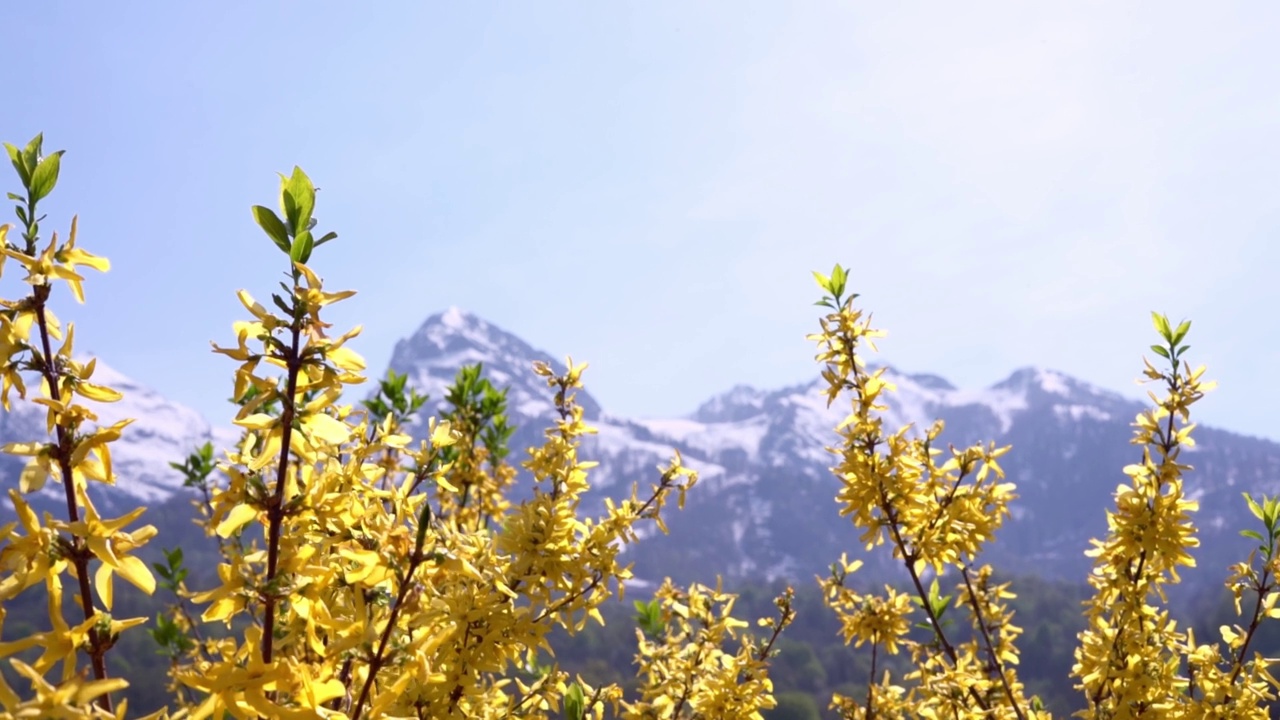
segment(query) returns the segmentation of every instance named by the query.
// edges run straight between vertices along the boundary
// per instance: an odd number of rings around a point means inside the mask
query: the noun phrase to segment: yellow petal
[[[87,399],[102,402],[115,402],[120,400],[124,397],[120,392],[105,386],[82,381],[76,385],[76,393]]]
[[[301,423],[307,429],[310,435],[324,442],[336,445],[344,443],[350,438],[351,428],[344,423],[328,415],[318,413],[307,416]]]
[[[112,609],[113,595],[112,568],[104,562],[98,569],[95,575],[95,587],[104,605],[105,609],[109,611]]]
[[[19,485],[22,492],[27,493],[36,492],[43,488],[49,475],[47,466],[39,460],[33,460],[22,471]]]
[[[345,572],[344,578],[347,583],[354,584],[362,582],[377,569],[380,559],[378,553],[370,550],[341,548],[338,553],[344,558],[357,563],[359,567]]]
[[[227,516],[217,527],[215,531],[221,538],[227,538],[249,522],[256,518],[258,512],[256,508],[248,505],[238,505],[229,512]]]
[[[345,696],[345,686],[337,680],[332,678],[325,681],[311,684],[311,689],[314,694],[314,700],[317,707],[335,698]]]
[[[268,434],[261,448],[259,453],[248,465],[248,469],[252,471],[260,471],[277,459],[280,453],[281,445],[281,433],[277,431],[273,431]]]
[[[127,688],[130,684],[122,678],[110,678],[90,681],[80,686],[76,691],[75,700],[77,706],[84,707],[100,696]]]
[[[430,441],[433,447],[438,448],[448,446],[454,444],[457,439],[452,431],[451,425],[447,420],[437,425],[432,429]]]
[[[65,262],[68,266],[84,265],[88,266],[100,272],[107,272],[110,268],[110,261],[106,258],[95,256],[82,250],[75,248],[64,252]]]
[[[365,369],[366,365],[364,359],[357,353],[345,347],[328,348],[325,354],[327,359],[343,370],[350,372],[358,372]]]
[[[125,579],[149,595],[153,593],[156,585],[154,577],[144,562],[134,556],[120,557],[120,563],[117,572]]]
[[[269,314],[263,306],[254,300],[247,290],[242,289],[237,292],[238,298],[246,309],[259,320],[265,319]]]
[[[264,413],[257,413],[248,416],[242,419],[233,420],[233,424],[253,430],[264,430],[269,428],[278,423],[278,418]]]
[[[33,456],[38,454],[46,446],[42,443],[28,442],[19,442],[15,443],[9,443],[0,448],[3,453],[26,456]]]

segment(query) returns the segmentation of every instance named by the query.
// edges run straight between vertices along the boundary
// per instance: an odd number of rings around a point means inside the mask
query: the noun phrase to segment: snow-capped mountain
[[[562,363],[536,350],[523,340],[455,307],[431,317],[411,336],[398,342],[390,360],[390,369],[409,376],[409,383],[436,402],[444,397],[446,389],[454,380],[459,368],[467,364],[484,363],[487,376],[496,386],[508,388],[509,409],[524,417],[544,417],[553,411],[552,396],[547,390],[546,382],[532,371],[532,361],[538,360],[550,361],[557,371],[565,370]],[[600,412],[599,405],[585,392],[577,397],[588,419],[596,419]]]
[[[701,477],[682,512],[672,507],[667,516],[670,535],[651,534],[629,551],[639,578],[693,580],[790,577],[806,582],[844,553],[867,559],[870,574],[891,567],[885,547],[868,558],[853,524],[838,515],[832,455],[823,448],[836,442],[835,428],[849,408],[843,399],[828,407],[822,382],[771,390],[739,386],[706,401],[686,418],[632,420],[608,414],[586,390],[578,394],[588,420],[599,432],[583,444],[583,458],[601,462],[591,473],[596,499],[627,494],[633,482],[646,489],[658,476],[657,468],[678,448]],[[1083,580],[1090,564],[1083,551],[1106,530],[1105,513],[1124,466],[1139,460],[1141,451],[1130,444],[1132,422],[1143,404],[1051,370],[1024,367],[988,389],[958,389],[938,375],[904,373],[890,367],[885,375],[898,389],[886,395],[888,428],[912,423],[919,431],[940,417],[947,424],[941,441],[960,446],[983,440],[1014,447],[1001,461],[1020,497],[986,560],[1009,572]],[[431,398],[423,413],[434,413],[461,365],[480,362],[491,381],[509,388],[509,414],[520,429],[513,439],[513,461],[521,460],[520,449],[540,442],[553,419],[552,392],[531,367],[539,359],[563,370],[558,358],[473,315],[453,308],[428,318],[416,332],[396,345],[389,365]],[[1276,493],[1280,484],[1280,444],[1203,427],[1196,429],[1197,445],[1183,457],[1196,468],[1188,477],[1188,492],[1202,504],[1196,519],[1202,544],[1196,553],[1204,580],[1220,581],[1228,564],[1246,558],[1250,545],[1237,532],[1253,522],[1239,493]],[[104,380],[125,393],[126,399],[103,412],[104,422],[120,416],[141,417],[115,446],[119,493],[149,502],[174,492],[181,479],[167,466],[213,434],[202,418],[98,364]],[[0,442],[39,437],[44,413],[17,407],[0,421]],[[12,460],[3,469],[6,483],[17,477]]]
[[[566,370],[559,357],[537,350],[519,338],[455,307],[428,318],[413,335],[397,343],[388,368],[409,377],[408,382],[430,398],[424,410],[428,415],[438,413],[447,389],[463,365],[483,363],[484,373],[495,385],[508,389],[508,413],[518,428],[511,442],[513,462],[523,458],[518,451],[542,443],[554,417],[553,393],[545,379],[536,375],[531,367],[535,361],[548,362],[558,373]],[[605,414],[587,390],[577,392],[577,402],[584,408],[584,418],[599,431],[584,442],[583,456],[602,461],[592,474],[593,485],[600,488],[613,487],[617,482],[637,480],[671,457],[673,446],[665,439],[658,441],[649,429],[640,424]],[[688,464],[708,479],[723,473],[723,469],[695,458]]]
[[[592,479],[601,494],[620,495],[635,481],[643,488],[657,476],[656,468],[677,448],[702,477],[684,511],[669,514],[670,536],[649,536],[633,553],[639,577],[711,578],[715,575],[812,578],[843,552],[863,554],[857,531],[836,512],[832,454],[823,449],[837,440],[833,430],[849,409],[842,400],[828,408],[822,382],[772,390],[740,386],[708,400],[686,418],[633,420],[610,415],[586,391],[579,395],[598,434],[584,445],[583,456],[601,462]],[[1139,460],[1139,450],[1130,444],[1132,422],[1143,404],[1052,370],[1024,367],[988,389],[960,389],[938,375],[901,373],[890,366],[885,375],[898,389],[886,397],[888,428],[911,424],[921,431],[939,417],[947,424],[942,439],[959,447],[983,440],[1015,448],[1001,462],[1021,495],[989,559],[1008,571],[1082,579],[1090,566],[1083,550],[1106,529],[1105,513],[1124,466]],[[427,320],[414,335],[398,344],[390,366],[437,399],[462,363],[481,361],[496,384],[509,385],[513,418],[522,428],[516,447],[538,443],[551,418],[550,392],[530,368],[532,361],[556,359],[476,316],[452,308]],[[1276,492],[1280,484],[1280,444],[1203,427],[1197,430],[1198,445],[1186,456],[1196,469],[1189,477],[1189,492],[1200,501],[1201,563],[1215,579],[1229,563],[1245,558],[1249,546],[1236,535],[1249,516],[1239,492]]]
[[[155,391],[119,372],[98,359],[92,381],[119,391],[124,399],[111,403],[81,401],[98,415],[98,424],[105,426],[126,418],[134,419],[123,431],[121,438],[110,446],[116,487],[109,489],[92,482],[89,487],[104,512],[118,505],[123,507],[160,502],[172,496],[182,485],[183,477],[169,466],[170,462],[181,461],[193,450],[209,440],[217,445],[233,442],[236,436],[230,429],[214,428],[196,411],[168,400]],[[41,441],[46,437],[46,408],[31,402],[37,391],[33,387],[25,400],[12,393],[10,412],[0,412],[0,443]],[[0,468],[6,488],[14,484],[27,458],[0,454]],[[38,495],[58,503],[64,503],[62,486],[50,483]]]

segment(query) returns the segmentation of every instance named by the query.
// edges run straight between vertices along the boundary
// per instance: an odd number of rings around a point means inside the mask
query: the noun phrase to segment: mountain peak
[[[1057,370],[1032,366],[1027,366],[1015,370],[1008,378],[993,385],[990,389],[1067,398],[1084,397],[1104,397],[1118,399],[1118,394],[1098,387]]]
[[[700,405],[692,414],[691,419],[706,423],[738,421],[755,415],[761,412],[769,393],[745,384],[737,384],[729,390],[714,397]]]
[[[470,342],[485,345],[493,344],[497,340],[494,335],[514,337],[494,327],[482,318],[457,306],[450,306],[444,310],[428,316],[414,334],[413,338],[422,338],[442,348],[452,338],[463,338]]]
[[[486,323],[477,316],[457,306],[451,306],[442,312],[431,316],[427,319],[426,324],[437,323],[453,329],[462,329]]]
[[[462,365],[483,364],[483,373],[499,387],[510,387],[510,408],[520,414],[535,416],[550,410],[551,393],[544,379],[537,376],[532,369],[534,361],[546,361],[559,373],[566,369],[550,354],[535,348],[517,336],[460,307],[452,306],[428,317],[410,337],[400,340],[395,346],[389,368],[410,377],[410,383],[436,401],[444,397],[446,387],[451,384]],[[580,392],[577,397],[589,419],[599,415],[599,406],[589,394]]]

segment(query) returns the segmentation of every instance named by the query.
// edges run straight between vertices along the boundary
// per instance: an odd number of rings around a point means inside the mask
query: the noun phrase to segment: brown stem
[[[1165,431],[1156,444],[1161,450],[1162,458],[1166,461],[1177,444],[1174,440],[1176,437],[1174,419],[1176,413],[1169,412]],[[1140,552],[1136,569],[1128,570],[1126,575],[1134,592],[1139,591],[1148,554],[1145,547]],[[1125,666],[1124,660],[1116,658],[1122,636],[1122,632],[1116,632],[1109,653],[1110,658],[1118,664],[1122,670]],[[1089,699],[1096,707],[1106,696],[1108,686],[1105,679]],[[1171,376],[1166,376],[1170,395],[1174,395],[1178,391],[1180,378],[1176,365]],[[1133,605],[1125,602],[1122,621],[1115,627],[1121,628],[1128,624],[1128,615]],[[1139,623],[1145,622],[1139,614]],[[1149,501],[1148,509],[1154,510]],[[1156,492],[1160,491],[1161,486],[1157,485]],[[1146,594],[1144,589],[1143,594],[1144,599]]]
[[[1233,670],[1228,684],[1234,684],[1243,668],[1246,653],[1252,639],[1260,624],[1263,614],[1264,599],[1269,590],[1268,581],[1269,567],[1264,566],[1263,574],[1255,590],[1257,594],[1255,605],[1250,624],[1243,643],[1236,654],[1233,664]]]
[[[605,580],[604,576],[597,571],[588,585],[565,595],[557,601],[547,606],[532,621],[537,624],[570,603],[595,589],[599,584]],[[651,496],[632,513],[632,517],[637,519],[641,518],[663,493],[671,488],[673,484],[674,473],[667,472],[661,477],[660,483]],[[517,579],[506,583],[514,592],[521,586],[521,581]]]
[[[284,490],[287,473],[293,425],[296,409],[295,397],[300,366],[299,349],[301,332],[300,321],[296,318],[291,328],[291,344],[290,353],[286,359],[287,373],[286,391],[283,399],[281,419],[282,431],[280,458],[278,462],[274,492],[268,511],[269,522],[268,537],[268,555],[266,584],[268,591],[264,600],[264,618],[262,644],[263,663],[270,664],[272,660],[277,593],[269,588],[275,579],[278,565],[281,528],[284,512]]]
[[[866,717],[870,720],[874,717],[874,693],[876,670],[878,651],[878,643],[871,643],[872,654],[868,685],[866,705]]]
[[[909,550],[903,536],[893,507],[882,483],[876,483],[879,494],[879,509],[888,523],[893,540],[901,556],[937,639],[944,652],[954,666],[958,666],[958,656],[954,648],[945,635],[939,620],[929,600],[929,595],[923,585],[915,566],[915,561],[919,559],[914,550]],[[865,381],[859,367],[855,364],[853,370],[853,384],[860,400],[863,396]],[[874,456],[876,446],[879,442],[879,438],[874,436],[866,436],[861,451],[868,457]],[[989,703],[972,687],[968,687],[968,693],[985,712],[990,710]],[[854,345],[853,338],[846,336],[845,341],[851,352]]]
[[[346,685],[350,680],[351,673],[353,665],[353,657],[348,656],[342,666],[338,675],[338,680],[346,690],[345,693],[345,699],[349,704],[351,699],[350,690]],[[340,709],[342,702],[344,698],[339,697],[329,701],[326,706],[330,709],[335,710]]]
[[[450,703],[448,709],[448,716],[452,717],[464,693],[464,688],[460,681],[450,692]],[[471,638],[474,623],[468,622],[465,628],[463,638],[460,646],[461,650],[466,651]],[[464,663],[458,673],[460,679],[463,672],[468,670]]]
[[[939,620],[929,600],[929,595],[923,585],[914,563],[916,556],[908,552],[892,509],[888,503],[882,486],[881,489],[882,510],[890,520],[890,526],[895,542],[903,556],[904,562],[928,618],[938,640],[953,666],[958,667],[958,655],[944,633]],[[990,711],[988,703],[971,685],[967,691],[984,711]]]
[[[694,674],[692,673],[686,676],[681,694],[673,708],[671,717],[678,720],[692,688],[694,678]],[[700,645],[698,650],[690,667],[696,672],[702,661],[703,649]]]
[[[977,623],[983,637],[989,657],[995,669],[1000,675],[1003,686],[1011,704],[1019,720],[1027,720],[1014,695],[1006,674],[1004,664],[995,652],[989,630],[972,584],[968,567],[963,567],[962,573],[974,612]]]
[[[413,575],[426,557],[419,549],[411,559],[405,578],[399,589],[395,602],[392,606],[387,623],[381,635],[376,653],[370,660],[370,664],[367,676],[359,695],[352,710],[352,720],[359,720],[363,710],[363,706],[368,697],[376,676],[385,661],[386,650],[397,619],[409,590],[412,586]]]
[[[199,626],[192,617],[186,607],[185,601],[179,594],[175,605],[189,626],[196,642],[202,653],[208,660],[213,661],[214,658],[209,654],[208,650],[205,646],[205,641],[199,629]]]
[[[762,649],[758,656],[759,661],[763,661],[767,659],[768,655],[783,629],[790,624],[795,615],[795,610],[788,604],[782,613],[774,627],[770,638]],[[792,589],[788,587],[788,592]]]
[[[48,284],[34,286],[32,299],[39,329],[43,353],[43,360],[39,369],[49,388],[50,399],[56,403],[61,402],[59,383],[59,373],[55,371],[45,307],[51,288]],[[56,456],[64,487],[69,519],[74,524],[80,520],[75,492],[71,457],[73,449],[73,439],[67,428],[60,423],[55,426],[56,440]],[[89,577],[89,559],[92,555],[82,537],[73,534],[71,542],[72,552],[68,554],[75,568],[83,613],[86,621],[92,619],[96,613],[92,599]],[[95,627],[89,631],[89,653],[95,679],[101,680],[107,678],[105,654],[110,645],[108,640],[100,630]],[[104,693],[96,700],[99,707],[108,712],[112,712],[112,703],[109,693]]]
[[[605,580],[604,575],[597,571],[590,582],[585,586],[577,590],[566,595],[559,600],[543,609],[533,620],[535,624],[540,623],[548,617],[574,601],[590,592],[600,585]]]

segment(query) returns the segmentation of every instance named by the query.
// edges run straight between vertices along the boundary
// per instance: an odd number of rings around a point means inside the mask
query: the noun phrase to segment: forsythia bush
[[[171,658],[176,709],[153,718],[414,718],[601,717],[608,709],[624,717],[754,717],[774,704],[766,669],[773,641],[793,616],[785,594],[765,643],[743,632],[746,623],[731,616],[733,596],[698,585],[682,590],[666,584],[643,609],[647,621],[639,643],[640,697],[629,701],[617,686],[596,687],[538,662],[552,628],[581,629],[631,576],[618,555],[644,522],[665,530],[661,512],[672,497],[681,505],[697,477],[675,456],[648,491],[608,503],[605,517],[585,518],[579,511],[592,463],[578,459],[579,440],[591,431],[575,398],[584,366],[571,363],[561,376],[541,362],[534,368],[553,392],[558,419],[524,463],[537,484],[531,499],[512,505],[505,495],[516,474],[508,456],[504,394],[480,378],[479,367],[464,368],[447,398],[453,409],[426,425],[427,440],[414,444],[405,430],[425,401],[393,374],[361,408],[340,402],[345,388],[363,381],[364,361],[346,345],[360,330],[331,335],[322,310],[354,293],[326,291],[308,263],[314,250],[337,236],[314,234],[315,188],[298,168],[281,182],[280,212],[254,206],[254,219],[286,257],[284,281],[268,306],[238,294],[251,319],[235,323],[235,343],[214,349],[236,361],[234,390],[242,439],[216,463],[208,445],[176,466],[200,492],[203,519],[223,551],[217,588],[189,591],[180,551],[169,551],[156,572],[178,600],[151,632]],[[5,451],[32,457],[11,497],[20,522],[2,528],[0,603],[40,582],[48,589],[51,630],[0,644],[0,657],[38,646],[45,650],[35,662],[9,661],[32,685],[25,699],[5,683],[0,688],[4,717],[125,717],[126,703],[112,704],[111,694],[128,683],[108,676],[104,659],[121,632],[147,620],[111,618],[113,580],[117,574],[150,594],[158,583],[135,552],[156,534],[152,526],[126,531],[143,509],[113,520],[100,518],[87,491],[87,481],[114,482],[109,447],[128,423],[94,429],[95,414],[76,400],[118,401],[119,393],[91,382],[94,364],[73,359],[73,327],[62,328],[47,306],[54,280],[65,280],[82,302],[81,264],[105,272],[108,263],[77,248],[75,221],[67,240],[40,246],[37,206],[57,181],[61,152],[42,157],[39,136],[23,149],[6,146],[25,188],[17,211],[24,230],[20,243],[9,242],[3,227],[4,256],[22,264],[31,293],[0,311],[3,393],[27,394],[24,373],[36,373],[52,439],[6,446]],[[51,479],[65,488],[67,519],[37,518],[22,495],[39,491]],[[63,573],[75,577],[83,620],[62,617]],[[78,668],[82,651],[91,660],[88,674]]]
[[[584,517],[581,507],[593,463],[579,458],[579,441],[591,431],[575,398],[584,366],[570,362],[563,375],[539,362],[559,416],[522,464],[535,480],[531,498],[513,503],[506,397],[473,367],[462,368],[439,417],[419,420],[425,399],[393,373],[359,406],[344,402],[344,390],[363,381],[364,361],[348,346],[360,328],[333,334],[321,313],[353,293],[327,291],[310,263],[314,250],[337,236],[315,233],[315,189],[300,169],[281,179],[280,212],[254,206],[254,220],[284,255],[284,280],[266,305],[239,293],[249,318],[234,325],[235,342],[214,349],[233,360],[240,441],[217,458],[208,444],[176,465],[197,493],[202,522],[222,551],[216,587],[188,589],[180,549],[152,570],[135,555],[157,532],[136,524],[144,510],[102,519],[90,498],[88,482],[113,483],[110,447],[129,423],[101,427],[85,401],[112,402],[120,393],[93,382],[94,363],[73,356],[73,326],[61,324],[47,306],[55,280],[64,280],[83,303],[81,266],[106,272],[109,263],[78,248],[74,218],[66,240],[41,241],[37,207],[57,182],[61,152],[42,157],[39,137],[22,149],[6,145],[25,192],[13,195],[21,228],[0,227],[2,254],[25,268],[28,293],[0,309],[0,402],[15,392],[46,408],[48,437],[3,447],[30,459],[10,497],[19,520],[0,529],[0,654],[29,685],[20,693],[0,678],[0,718],[126,718],[128,703],[111,700],[127,680],[108,676],[105,659],[122,632],[148,621],[110,616],[116,575],[150,594],[160,585],[175,600],[149,631],[170,659],[173,707],[150,718],[756,718],[775,705],[767,669],[777,638],[794,617],[790,589],[776,599],[777,616],[757,619],[758,637],[732,613],[735,598],[719,587],[662,585],[649,602],[637,602],[637,694],[629,699],[619,686],[595,687],[558,669],[547,636],[557,626],[573,633],[594,620],[631,575],[619,553],[648,522],[665,531],[662,512],[672,499],[681,506],[697,479],[676,454],[649,489],[606,504],[603,517]],[[829,310],[815,339],[831,399],[852,401],[834,448],[839,504],[869,547],[888,543],[910,582],[908,591],[873,592],[850,583],[859,563],[842,558],[821,585],[848,642],[870,646],[872,672],[865,697],[834,697],[832,707],[846,717],[1048,717],[1017,680],[1017,629],[1007,602],[1013,595],[977,557],[1003,521],[1015,496],[997,461],[1009,448],[939,449],[940,421],[922,433],[882,427],[888,383],[861,363],[859,344],[880,334],[845,293],[846,273],[839,267],[818,277]],[[1223,644],[1203,644],[1176,626],[1163,608],[1163,590],[1192,559],[1194,502],[1184,499],[1179,449],[1191,445],[1189,409],[1209,387],[1182,360],[1187,322],[1175,328],[1156,315],[1167,371],[1147,364],[1146,375],[1166,388],[1136,423],[1141,460],[1125,469],[1107,537],[1095,544],[1094,589],[1075,669],[1088,717],[1264,717],[1276,683],[1249,644],[1262,618],[1275,615],[1280,502],[1247,500],[1266,532],[1247,531],[1261,546],[1229,579],[1244,626],[1222,629]],[[50,629],[17,639],[3,637],[4,602],[40,583],[48,593]],[[66,517],[37,516],[25,497],[51,483],[66,497]],[[877,665],[880,654],[909,653],[914,671],[896,679]],[[62,576],[73,578],[78,617],[64,618]],[[29,663],[12,656],[35,649],[41,654]]]

